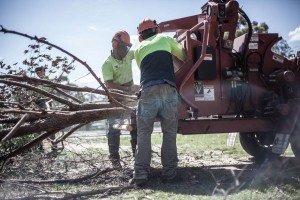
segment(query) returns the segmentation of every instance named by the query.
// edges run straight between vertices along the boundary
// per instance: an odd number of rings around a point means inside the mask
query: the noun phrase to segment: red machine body
[[[251,133],[257,138],[260,133],[264,135],[264,140],[269,137],[266,133],[272,134],[270,145],[273,141],[277,132],[288,134],[295,132],[299,123],[300,67],[299,55],[291,60],[272,52],[272,48],[281,38],[278,34],[270,33],[253,33],[251,23],[246,14],[240,9],[237,0],[209,0],[202,8],[202,14],[163,22],[158,25],[162,32],[175,32],[175,37],[187,50],[187,61],[183,64],[175,59],[175,72],[178,89],[182,100],[179,111],[179,133],[186,134],[225,133],[232,132]],[[239,14],[243,16],[248,22],[249,32],[239,37],[235,37]]]

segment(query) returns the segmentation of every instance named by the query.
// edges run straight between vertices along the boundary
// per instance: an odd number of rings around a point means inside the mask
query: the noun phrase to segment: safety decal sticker
[[[209,61],[213,60],[212,54],[206,54],[204,58],[204,60],[209,60]]]
[[[249,49],[252,49],[257,50],[258,48],[258,43],[249,43]]]
[[[258,34],[253,34],[250,41],[253,42],[258,42],[259,41],[259,37]]]
[[[195,101],[213,101],[215,100],[214,87],[213,85],[203,85],[203,83],[199,82],[195,82],[194,88],[195,92]]]
[[[273,60],[278,61],[278,62],[283,63],[284,61],[284,57],[281,56],[277,54],[273,54]]]

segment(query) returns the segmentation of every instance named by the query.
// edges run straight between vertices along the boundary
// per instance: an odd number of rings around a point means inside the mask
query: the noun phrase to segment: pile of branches
[[[122,159],[123,167],[119,169],[111,167],[106,154],[99,151],[96,152],[84,147],[79,150],[70,148],[70,144],[77,143],[79,138],[73,137],[68,139],[64,142],[69,148],[65,148],[63,152],[57,152],[53,151],[46,153],[32,151],[20,156],[15,157],[10,159],[9,164],[5,165],[0,176],[0,199],[76,199],[87,198],[92,195],[95,199],[116,195],[133,188],[128,182],[132,175],[131,167],[129,166],[131,157],[130,153],[122,150],[123,155]]]
[[[6,29],[0,25],[0,33],[7,34],[12,34],[27,38],[36,42],[23,52],[30,57],[23,61],[21,66],[16,63],[12,65],[5,64],[2,59],[0,63],[0,139],[2,143],[10,140],[13,138],[33,134],[38,135],[29,142],[18,149],[1,156],[0,160],[6,160],[38,144],[46,138],[66,128],[71,127],[70,131],[56,140],[55,142],[64,140],[76,130],[86,124],[95,121],[128,114],[133,112],[133,108],[128,106],[125,102],[131,103],[136,101],[136,96],[116,90],[110,92],[88,64],[69,52],[58,46],[49,42],[46,38],[42,37],[32,36],[22,33]],[[67,74],[76,68],[75,64],[83,65],[96,80],[99,84],[99,88],[79,87],[64,80]],[[85,94],[104,95],[108,101],[96,102],[87,102],[77,94]],[[45,78],[36,77],[34,70],[39,67],[45,67],[50,74]],[[63,58],[59,56],[54,58],[45,52],[53,49],[59,51],[68,56]],[[57,106],[45,108],[39,106],[39,102],[42,98]]]

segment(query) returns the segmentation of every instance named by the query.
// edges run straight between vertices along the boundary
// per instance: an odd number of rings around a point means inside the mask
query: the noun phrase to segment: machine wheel
[[[290,140],[291,148],[294,154],[298,161],[300,161],[300,128],[299,121],[297,122],[298,126],[295,127],[295,129],[292,134]]]
[[[247,132],[245,133],[240,133],[239,136],[241,145],[246,152],[250,155],[254,157],[256,161],[264,161],[267,157],[272,156],[277,154],[272,153],[272,148],[273,142],[275,138],[276,133],[264,132]]]

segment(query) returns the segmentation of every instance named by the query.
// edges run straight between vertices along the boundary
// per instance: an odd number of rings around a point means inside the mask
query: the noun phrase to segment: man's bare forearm
[[[119,84],[114,83],[111,81],[105,81],[105,83],[109,90],[110,89],[116,89],[125,91],[129,91],[130,90],[130,86],[123,86]]]

